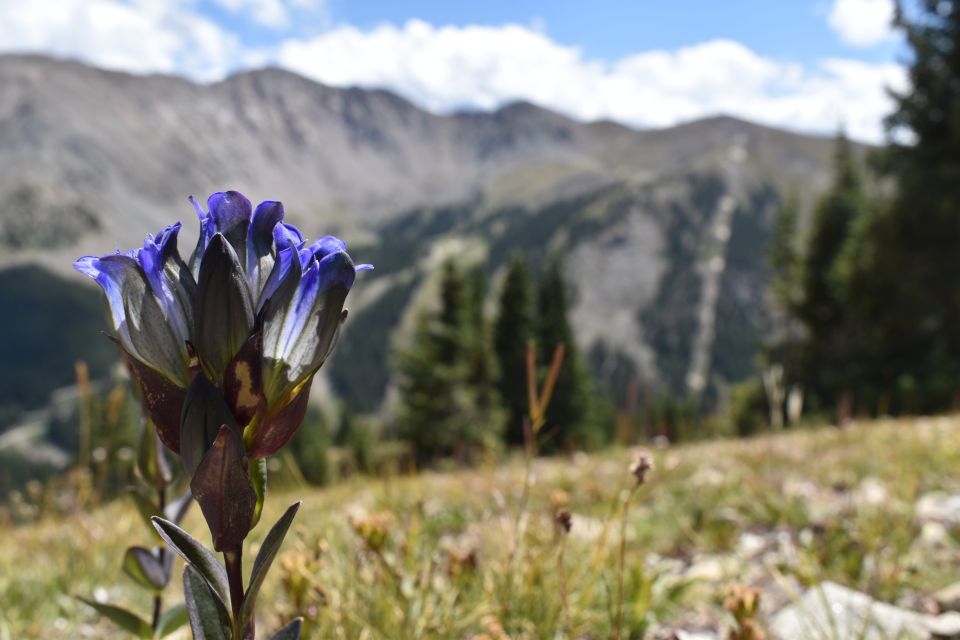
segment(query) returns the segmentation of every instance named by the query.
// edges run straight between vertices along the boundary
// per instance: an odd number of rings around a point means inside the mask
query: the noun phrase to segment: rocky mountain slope
[[[719,117],[662,130],[637,131],[611,122],[582,123],[522,102],[488,113],[431,114],[388,92],[328,87],[276,68],[242,73],[208,86],[169,76],[133,76],[37,56],[2,56],[0,64],[0,267],[36,263],[70,279],[69,262],[78,255],[138,245],[145,234],[181,218],[190,236],[197,225],[185,197],[233,187],[256,199],[282,198],[292,219],[311,236],[334,231],[347,239],[355,256],[378,267],[358,288],[330,384],[366,410],[378,409],[390,386],[385,365],[393,338],[403,331],[413,305],[430,298],[431,266],[449,252],[482,262],[496,276],[513,250],[524,250],[535,264],[552,251],[564,254],[576,304],[574,318],[580,343],[598,372],[615,388],[631,377],[679,391],[713,389],[751,373],[756,344],[767,320],[763,300],[766,246],[779,202],[790,192],[808,206],[828,182],[832,142]]]

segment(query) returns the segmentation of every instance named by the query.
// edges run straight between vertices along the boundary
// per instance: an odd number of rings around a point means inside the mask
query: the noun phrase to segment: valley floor
[[[723,605],[732,584],[750,584],[760,588],[761,622],[768,625],[774,613],[796,602],[807,587],[830,580],[909,610],[930,614],[950,605],[938,591],[960,580],[960,496],[960,455],[960,417],[894,420],[679,447],[654,451],[655,469],[634,498],[627,522],[623,625],[634,638],[677,630],[709,636],[732,623]],[[306,615],[311,638],[609,638],[617,593],[621,504],[632,483],[627,450],[535,461],[533,487],[519,527],[524,532],[515,545],[524,474],[523,460],[470,470],[381,479],[354,479],[324,490],[276,491],[269,496],[262,524],[252,533],[254,547],[283,509],[302,494],[305,502],[259,600],[262,635],[296,613]],[[129,544],[152,545],[134,508],[122,500],[86,514],[0,530],[0,639],[123,637],[70,595],[92,595],[147,612],[150,599],[118,570],[122,549]],[[570,509],[573,527],[566,536],[553,520],[557,509]],[[184,527],[198,534],[204,529],[197,510],[192,511]],[[843,631],[823,636],[854,637]]]

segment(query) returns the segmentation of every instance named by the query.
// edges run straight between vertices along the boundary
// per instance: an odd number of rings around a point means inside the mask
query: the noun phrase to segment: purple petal
[[[207,206],[217,231],[228,236],[232,230],[241,225],[246,229],[250,222],[252,209],[250,201],[237,191],[216,192],[208,198]]]
[[[248,282],[254,299],[258,299],[268,277],[275,262],[273,247],[274,243],[273,231],[283,219],[284,211],[282,203],[274,201],[266,201],[259,204],[253,214],[247,236],[246,271]]]
[[[106,296],[111,316],[112,327],[120,340],[123,347],[135,357],[140,357],[131,341],[124,307],[122,293],[124,281],[130,271],[121,264],[120,260],[128,260],[135,265],[135,260],[127,256],[108,256],[108,258],[117,258],[109,261],[104,258],[93,256],[83,256],[72,264],[80,272],[94,279],[102,288]]]

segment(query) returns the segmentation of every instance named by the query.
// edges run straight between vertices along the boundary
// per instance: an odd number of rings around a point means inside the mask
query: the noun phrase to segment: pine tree
[[[476,326],[477,315],[471,309],[473,298],[470,282],[453,261],[444,263],[441,279],[439,311],[420,313],[411,345],[397,353],[400,392],[402,397],[397,416],[398,435],[413,444],[418,461],[427,462],[440,456],[454,456],[467,462],[476,451],[495,446],[502,423],[495,397],[492,393],[492,370],[489,364],[490,358],[484,354],[485,330]]]
[[[604,443],[609,438],[594,414],[591,400],[593,392],[591,382],[578,353],[568,315],[567,286],[562,273],[560,260],[552,259],[542,273],[537,292],[537,321],[536,336],[539,363],[550,363],[556,345],[565,344],[565,357],[546,416],[546,426],[548,438],[545,449],[557,449],[592,448]]]
[[[905,34],[913,55],[909,69],[910,89],[895,95],[896,110],[887,120],[891,143],[882,155],[883,167],[896,183],[896,193],[890,206],[874,215],[855,236],[856,246],[849,251],[849,291],[856,314],[868,326],[872,360],[864,361],[864,370],[881,393],[881,412],[891,400],[893,410],[921,412],[941,410],[950,406],[960,385],[960,265],[956,255],[960,242],[960,40],[960,5],[951,0],[924,0],[910,18],[898,10],[897,24]]]
[[[528,341],[533,339],[534,320],[532,310],[532,289],[525,260],[518,253],[511,260],[499,298],[498,311],[493,333],[493,344],[499,370],[497,387],[507,412],[505,439],[508,445],[523,445],[523,422],[528,412],[528,403],[526,385],[526,351]]]
[[[868,201],[864,190],[862,175],[848,140],[841,134],[837,140],[833,183],[829,192],[822,197],[815,210],[803,264],[801,298],[797,305],[796,314],[805,327],[807,334],[803,347],[802,378],[806,387],[827,406],[833,406],[842,395],[851,393],[855,384],[855,374],[852,361],[857,336],[846,297],[841,258],[854,226],[867,213]]]

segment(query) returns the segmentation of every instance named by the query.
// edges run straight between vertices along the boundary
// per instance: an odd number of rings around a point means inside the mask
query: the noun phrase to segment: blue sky
[[[580,119],[612,118],[639,127],[663,126],[724,112],[776,126],[829,134],[843,123],[854,137],[874,141],[882,139],[881,118],[890,108],[885,86],[904,87],[902,41],[889,27],[893,0],[633,0],[568,1],[488,0],[484,3],[426,0],[404,2],[333,0],[30,0],[0,0],[0,51],[39,51],[136,73],[173,73],[212,82],[238,69],[270,65],[281,66],[329,84],[385,87],[432,111],[493,108],[516,99],[529,100]]]

